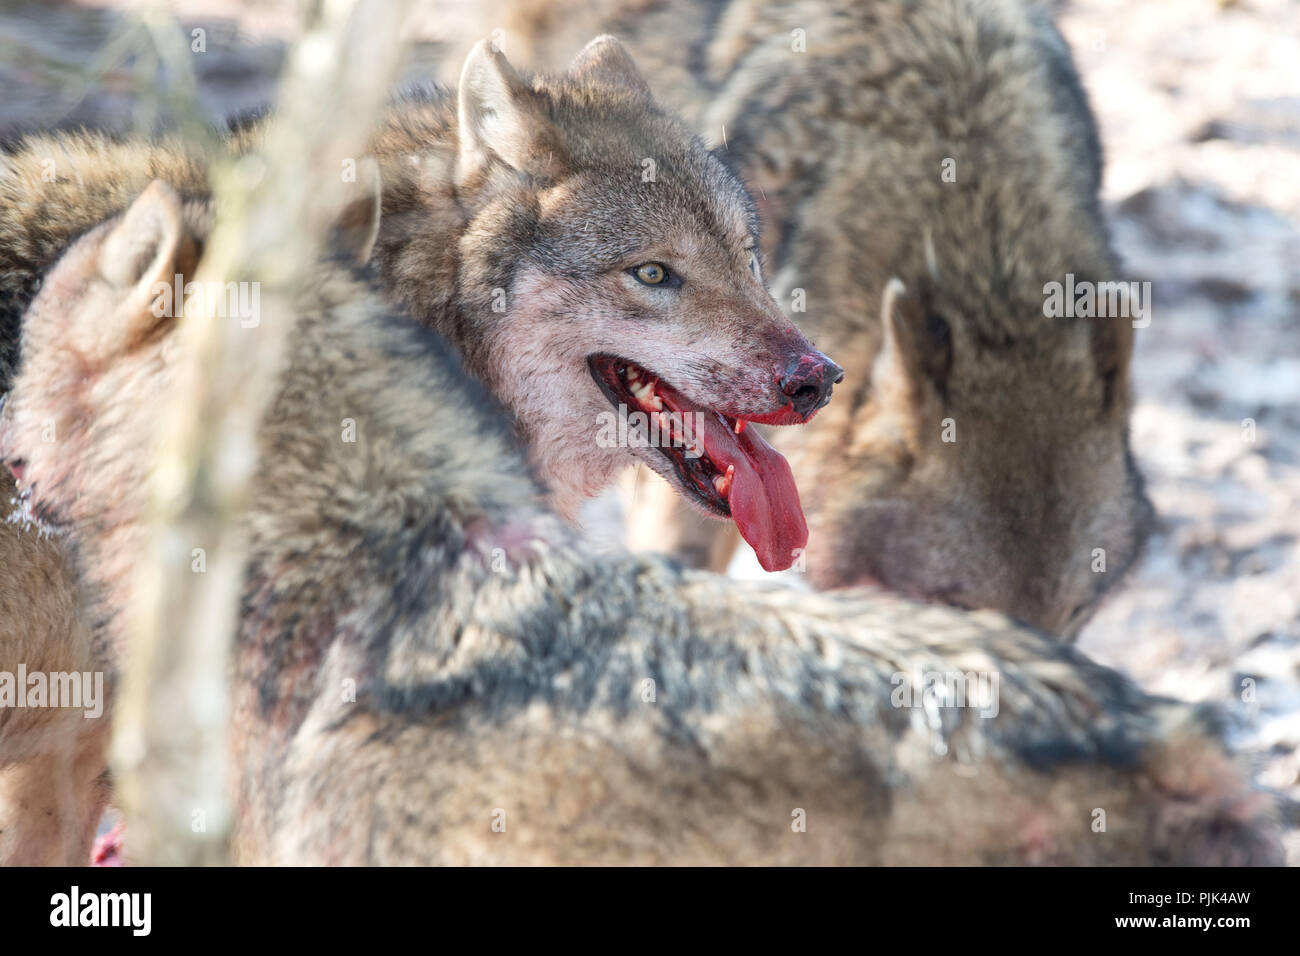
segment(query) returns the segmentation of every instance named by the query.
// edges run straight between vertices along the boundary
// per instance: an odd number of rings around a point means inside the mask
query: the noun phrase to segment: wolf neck
[[[390,107],[371,147],[380,163],[383,195],[380,229],[374,253],[375,262],[387,286],[419,321],[450,339],[461,349],[463,336],[453,334],[459,326],[457,301],[460,242],[470,221],[458,198],[454,183],[454,166],[457,149],[455,103],[452,94],[436,89],[423,98],[403,100]]]
[[[527,418],[528,403],[510,389],[511,370],[502,370],[492,358],[501,323],[500,298],[514,287],[516,266],[522,257],[509,252],[524,247],[536,200],[530,189],[508,185],[471,196],[457,194],[454,175],[458,139],[453,97],[447,92],[434,92],[428,99],[403,101],[392,107],[374,145],[382,169],[383,209],[374,258],[386,285],[419,321],[453,343],[471,375],[485,383],[512,412],[516,432],[528,444],[536,471],[548,485],[551,507],[567,519],[574,520],[583,501],[611,482],[618,465],[582,451],[591,445],[590,434],[548,434]],[[530,380],[545,381],[562,391],[572,387],[572,369],[530,368]],[[473,224],[475,240],[465,239]]]
[[[436,525],[454,535],[472,527],[531,524],[540,514],[538,485],[524,464],[520,447],[498,401],[465,372],[455,349],[443,338],[419,326],[389,304],[382,290],[330,267],[303,294],[298,306],[302,319],[283,387],[262,442],[267,448],[307,448],[299,461],[275,461],[265,494],[269,514],[292,513],[298,482],[317,476],[339,491],[322,507],[318,501],[300,514],[303,521],[337,520],[373,543],[385,547]],[[318,445],[304,445],[308,433],[313,433]],[[339,436],[339,421],[346,421],[350,429]]]
[[[276,402],[258,441],[267,449],[248,521],[251,549],[241,644],[241,659],[250,672],[294,683],[294,668],[325,653],[328,635],[364,642],[379,655],[403,642],[434,661],[456,654],[454,639],[472,609],[474,595],[523,579],[571,545],[571,533],[539,506],[539,489],[525,468],[520,449],[494,400],[462,371],[448,344],[403,316],[389,314],[381,297],[337,277],[327,277],[303,294],[302,321]],[[445,628],[428,625],[435,608],[466,608],[444,614]],[[337,424],[347,414],[356,430],[341,442]],[[295,703],[285,711],[286,719],[301,719]]]

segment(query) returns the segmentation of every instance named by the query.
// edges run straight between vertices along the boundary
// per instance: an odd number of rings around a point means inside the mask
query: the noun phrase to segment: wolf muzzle
[[[812,352],[801,356],[788,366],[778,384],[782,391],[790,400],[792,407],[800,417],[805,419],[824,406],[829,402],[833,387],[843,379],[843,369],[819,352]]]

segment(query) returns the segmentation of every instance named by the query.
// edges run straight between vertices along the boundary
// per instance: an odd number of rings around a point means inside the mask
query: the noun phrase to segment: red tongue
[[[793,475],[787,461],[758,435],[756,429],[747,426],[739,436],[714,413],[705,411],[703,416],[702,438],[707,455],[724,475],[729,465],[735,469],[728,497],[733,517],[742,536],[753,548],[762,567],[768,571],[786,570],[794,563],[796,551],[806,547],[808,533]]]

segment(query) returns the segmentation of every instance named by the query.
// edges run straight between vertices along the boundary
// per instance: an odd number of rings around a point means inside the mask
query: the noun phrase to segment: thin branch
[[[213,171],[219,217],[196,282],[254,281],[260,284],[260,319],[253,329],[230,317],[191,315],[189,307],[179,332],[184,359],[172,389],[154,479],[153,538],[136,578],[113,755],[120,802],[127,816],[127,847],[132,861],[173,865],[228,863],[231,816],[226,769],[230,647],[235,627],[245,548],[238,525],[256,463],[255,429],[274,393],[281,355],[294,318],[289,303],[292,289],[314,266],[333,218],[357,185],[344,181],[342,163],[363,156],[370,130],[396,78],[400,29],[406,2],[332,0],[323,4],[291,53],[263,150]],[[206,571],[192,571],[194,548],[206,551]]]

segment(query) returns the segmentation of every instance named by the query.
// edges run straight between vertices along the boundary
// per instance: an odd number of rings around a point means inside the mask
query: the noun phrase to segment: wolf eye
[[[639,265],[629,270],[639,282],[646,285],[655,286],[680,284],[674,275],[663,264],[656,262],[647,262]]]
[[[760,277],[760,265],[758,257],[753,249],[747,249],[748,260],[747,261],[748,268],[755,277]]]

